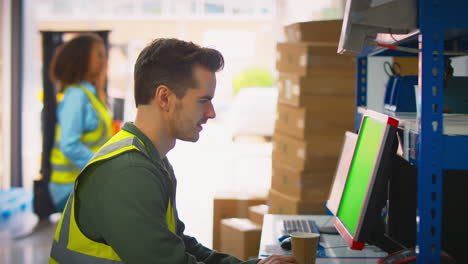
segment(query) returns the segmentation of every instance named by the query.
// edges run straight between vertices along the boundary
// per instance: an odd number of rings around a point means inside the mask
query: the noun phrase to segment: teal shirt
[[[81,85],[90,92],[97,97],[97,92],[95,87],[90,83],[83,81],[78,84],[68,87],[65,91],[63,99],[57,106],[57,120],[60,127],[60,132],[59,147],[62,152],[72,163],[82,169],[92,157],[94,153],[81,140],[83,134],[96,130],[99,124],[99,120],[96,111],[92,106],[90,100],[84,91],[82,91],[77,85]]]
[[[132,264],[167,263],[175,264],[180,263],[204,263],[208,264],[255,263],[259,260],[243,262],[232,256],[211,250],[198,243],[196,239],[184,234],[185,225],[178,217],[176,203],[172,204],[176,212],[177,224],[177,233],[173,233],[168,229],[165,218],[168,200],[175,201],[176,187],[176,180],[171,166],[167,159],[161,160],[157,150],[149,139],[133,123],[126,123],[122,128],[138,137],[145,145],[149,154],[149,159],[141,153],[136,151],[131,151],[106,161],[93,165],[80,175],[76,195],[76,220],[81,230],[88,238],[111,246],[125,263]]]

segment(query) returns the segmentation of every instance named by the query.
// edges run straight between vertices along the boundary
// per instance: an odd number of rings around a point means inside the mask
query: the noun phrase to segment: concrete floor
[[[18,214],[9,219],[0,221],[0,263],[5,264],[44,264],[48,263],[49,255],[52,241],[56,227],[56,220],[43,222],[38,224],[37,218],[30,210]]]

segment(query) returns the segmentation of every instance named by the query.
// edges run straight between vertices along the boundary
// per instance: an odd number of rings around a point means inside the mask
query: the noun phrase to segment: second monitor
[[[358,137],[344,187],[342,193],[341,198],[334,222],[334,224],[340,234],[347,242],[350,248],[360,250],[364,247],[364,243],[370,239],[373,231],[376,227],[380,225],[381,219],[380,213],[386,201],[385,195],[382,195],[382,190],[386,190],[388,175],[391,170],[392,162],[397,149],[398,140],[396,134],[399,121],[391,117],[369,110],[367,110],[363,117]]]

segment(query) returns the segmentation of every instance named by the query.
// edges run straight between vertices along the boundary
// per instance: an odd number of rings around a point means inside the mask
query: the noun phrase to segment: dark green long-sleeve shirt
[[[173,204],[177,220],[177,234],[172,233],[167,226],[165,217],[168,200],[171,196],[175,200],[176,182],[172,168],[167,159],[161,160],[156,149],[150,140],[135,126],[131,123],[126,123],[123,129],[137,136],[146,146],[150,159],[146,158],[142,153],[135,151],[128,152],[112,159],[92,166],[80,177],[76,194],[77,202],[76,213],[78,225],[83,233],[92,240],[110,245],[125,263],[132,264],[161,263],[201,263],[212,264],[255,263],[259,260],[242,262],[234,257],[211,250],[198,243],[196,239],[184,234],[185,225],[178,219],[176,205]]]

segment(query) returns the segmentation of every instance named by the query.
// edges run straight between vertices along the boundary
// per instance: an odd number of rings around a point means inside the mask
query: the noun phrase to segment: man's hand
[[[297,262],[295,258],[291,256],[283,255],[272,255],[258,262],[258,264],[297,264]]]

